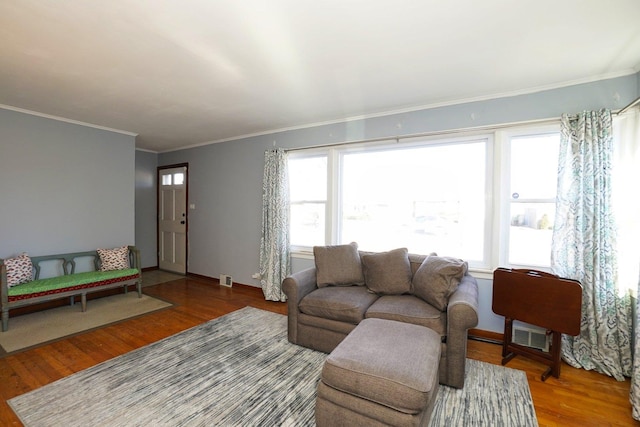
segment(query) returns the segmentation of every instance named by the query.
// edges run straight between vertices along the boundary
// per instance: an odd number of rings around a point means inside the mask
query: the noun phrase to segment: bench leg
[[[81,298],[82,312],[85,312],[87,307],[87,304],[86,293],[82,293],[84,294],[81,294]]]
[[[8,326],[9,314],[8,309],[2,309],[2,331],[4,332],[8,330]]]
[[[136,283],[136,286],[139,299],[140,298],[142,298],[142,280],[138,280]]]

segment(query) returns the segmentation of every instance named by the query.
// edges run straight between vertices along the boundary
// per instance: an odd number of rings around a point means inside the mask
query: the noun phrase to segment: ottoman
[[[384,319],[369,318],[362,321],[331,353],[324,363],[317,391],[315,417],[317,426],[380,426],[384,425],[407,426],[426,426],[429,422],[438,388],[441,339],[436,332],[426,327]]]

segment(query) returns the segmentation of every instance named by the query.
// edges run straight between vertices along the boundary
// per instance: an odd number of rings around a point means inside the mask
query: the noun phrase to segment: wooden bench
[[[140,251],[133,246],[128,246],[129,268],[120,270],[100,271],[100,258],[97,251],[91,251],[32,257],[31,261],[34,268],[34,280],[27,283],[9,287],[7,279],[7,272],[4,260],[0,259],[0,303],[2,314],[2,331],[8,331],[9,310],[20,307],[68,297],[72,306],[77,295],[81,297],[82,312],[87,310],[86,295],[90,293],[120,287],[127,293],[129,285],[135,285],[139,296],[142,297],[142,280],[140,262]],[[53,273],[52,277],[40,278],[44,269],[47,272],[43,275],[49,276]]]

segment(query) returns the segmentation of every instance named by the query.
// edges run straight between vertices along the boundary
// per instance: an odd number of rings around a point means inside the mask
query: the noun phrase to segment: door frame
[[[159,269],[160,263],[160,201],[159,194],[161,187],[161,171],[163,170],[184,167],[186,176],[185,179],[185,212],[186,216],[185,239],[185,275],[189,274],[189,191],[189,162],[169,165],[158,166],[156,176],[156,255],[156,264]]]

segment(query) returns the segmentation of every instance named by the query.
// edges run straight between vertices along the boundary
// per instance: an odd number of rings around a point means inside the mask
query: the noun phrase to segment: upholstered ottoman
[[[437,333],[427,327],[389,320],[370,318],[362,321],[333,351],[326,359],[318,385],[315,415],[317,426],[371,426],[384,425],[407,426],[426,426],[430,418],[438,388],[441,341]]]

